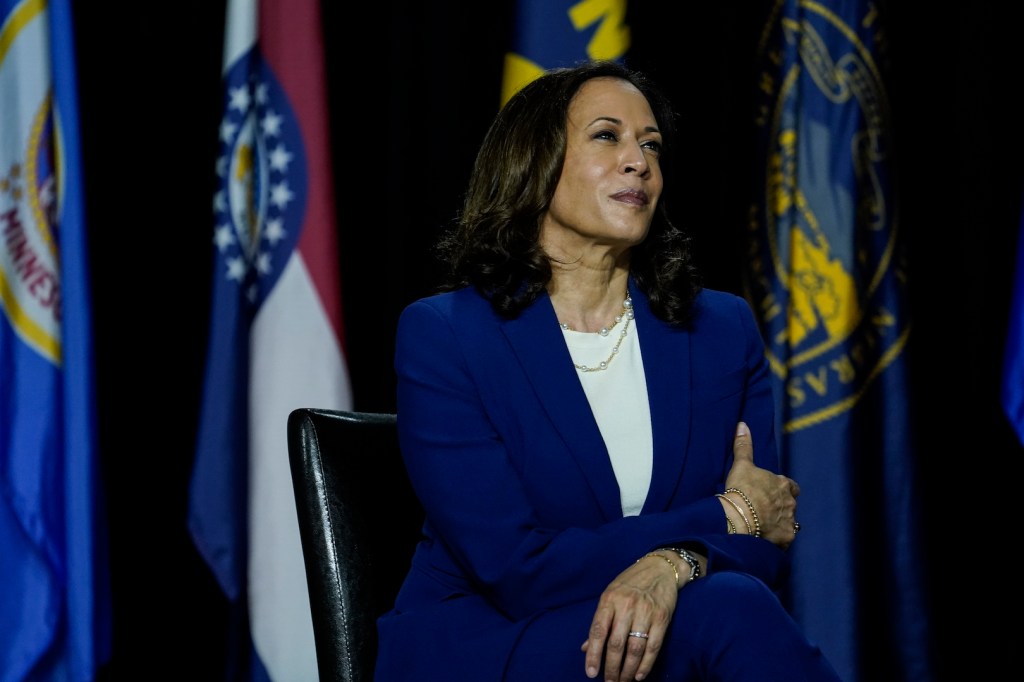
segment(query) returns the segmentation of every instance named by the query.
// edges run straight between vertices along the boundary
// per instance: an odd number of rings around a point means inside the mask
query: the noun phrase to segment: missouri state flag
[[[621,60],[630,46],[630,34],[626,21],[626,0],[517,0],[511,50],[505,55],[501,101],[502,105],[518,90],[550,68],[569,66],[587,59]]]
[[[101,665],[110,658],[111,612],[106,518],[98,455],[88,244],[83,190],[72,13],[69,0],[0,0],[0,681],[80,682],[96,679]]]
[[[311,616],[287,450],[286,423],[292,409],[309,406],[351,410],[351,393],[344,351],[340,283],[330,163],[323,45],[318,0],[228,0],[224,48],[223,105],[216,170],[218,186],[213,203],[212,257],[213,270],[208,352],[190,494],[189,526],[194,542],[236,610],[236,630],[228,638],[239,646],[229,654],[233,678],[281,681],[317,679],[317,670]]]
[[[907,362],[912,327],[908,302],[906,253],[892,171],[895,154],[885,82],[883,17],[869,0],[776,0],[762,35],[756,118],[760,148],[749,225],[747,293],[760,322],[774,379],[783,471],[799,482],[798,517],[802,528],[789,550],[793,569],[786,599],[793,615],[832,662],[845,682],[884,680],[927,681],[931,676],[918,495],[915,489],[915,443]]]

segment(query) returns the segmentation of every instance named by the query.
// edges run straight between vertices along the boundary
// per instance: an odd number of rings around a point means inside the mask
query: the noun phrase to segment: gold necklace
[[[618,353],[623,340],[626,337],[630,321],[634,318],[633,303],[628,293],[623,303],[623,310],[621,314],[617,316],[612,324],[603,328],[596,333],[605,338],[610,332],[620,321],[625,320],[616,342],[607,358],[596,366],[592,367],[574,363],[574,367],[581,372],[585,372],[601,371],[606,369]],[[575,331],[573,328],[565,323],[559,323],[561,330]]]

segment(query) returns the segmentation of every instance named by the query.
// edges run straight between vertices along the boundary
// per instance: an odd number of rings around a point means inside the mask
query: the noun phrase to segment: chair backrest
[[[398,445],[395,414],[300,408],[290,413],[287,426],[289,458],[312,615],[318,668],[321,681],[371,682],[377,649],[376,618],[394,605],[394,599],[405,576],[422,526],[423,512],[407,478]]]

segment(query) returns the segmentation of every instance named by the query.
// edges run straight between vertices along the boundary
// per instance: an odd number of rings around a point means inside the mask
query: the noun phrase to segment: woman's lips
[[[610,197],[614,200],[640,206],[646,206],[649,202],[646,192],[639,190],[626,189],[615,193]]]

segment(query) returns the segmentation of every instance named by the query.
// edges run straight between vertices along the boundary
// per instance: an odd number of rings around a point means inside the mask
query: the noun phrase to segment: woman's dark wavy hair
[[[548,208],[560,177],[566,150],[568,110],[574,96],[585,82],[600,77],[619,78],[635,85],[646,98],[662,133],[663,143],[660,164],[667,178],[675,115],[668,100],[645,75],[612,61],[589,61],[573,67],[550,70],[521,89],[496,115],[478,151],[462,210],[437,247],[448,269],[443,291],[471,285],[489,298],[497,314],[513,319],[542,293],[551,276],[551,261],[539,244],[540,218]],[[690,254],[690,239],[670,221],[662,195],[646,239],[631,250],[631,275],[649,298],[653,313],[669,323],[683,324],[690,318],[692,303],[702,287]]]

